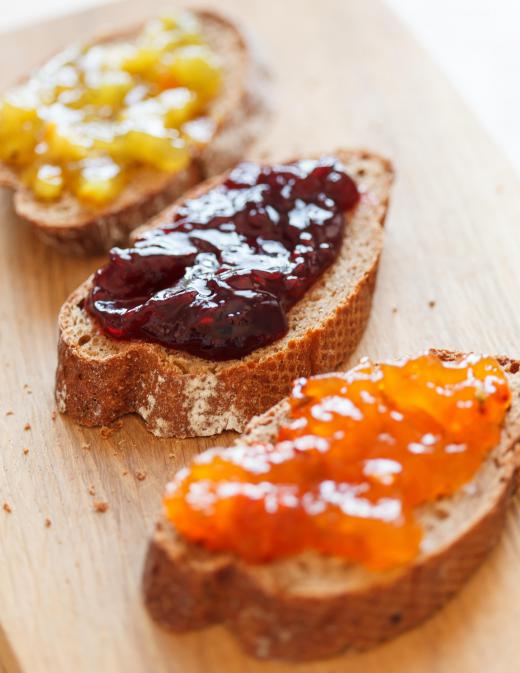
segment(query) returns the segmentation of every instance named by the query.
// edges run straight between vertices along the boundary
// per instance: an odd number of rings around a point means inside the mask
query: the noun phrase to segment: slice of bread
[[[226,623],[248,653],[256,657],[307,660],[334,655],[347,648],[362,649],[370,647],[420,623],[446,602],[479,565],[498,540],[503,528],[507,506],[515,487],[520,440],[520,362],[499,357],[512,389],[512,405],[507,414],[500,442],[491,452],[472,481],[454,495],[421,507],[416,514],[424,530],[421,552],[411,565],[384,572],[373,572],[343,560],[310,552],[264,565],[251,565],[229,554],[210,552],[181,538],[165,518],[158,523],[150,544],[144,572],[145,601],[152,616],[164,626],[179,631],[200,628],[216,622]],[[240,442],[270,441],[289,410],[285,399],[264,415],[252,420]],[[451,359],[456,355],[442,351],[442,358]]]
[[[93,254],[105,251],[114,245],[127,243],[129,233],[171,203],[193,185],[230,167],[243,157],[244,153],[257,136],[265,120],[268,107],[266,91],[268,80],[265,68],[255,55],[242,33],[230,20],[210,11],[195,11],[201,26],[201,31],[210,46],[218,56],[222,65],[222,91],[210,106],[210,113],[217,121],[217,130],[211,143],[198,154],[187,169],[172,175],[149,169],[139,170],[118,197],[106,207],[96,208],[83,204],[70,194],[65,193],[58,201],[48,202],[37,200],[30,189],[23,184],[17,172],[5,164],[0,163],[0,184],[14,189],[14,206],[17,214],[32,224],[40,238],[65,253],[80,254]],[[131,38],[138,32],[137,28],[98,39],[95,43],[106,43]]]
[[[289,392],[294,378],[334,369],[353,351],[365,327],[369,314],[383,238],[382,225],[385,217],[393,174],[388,161],[364,151],[341,151],[336,154],[363,193],[361,200],[349,217],[342,247],[337,260],[289,312],[289,333],[271,345],[258,349],[243,359],[220,362],[209,361],[156,344],[139,341],[118,341],[104,336],[90,315],[80,306],[91,285],[91,278],[76,290],[62,307],[59,318],[59,338],[56,395],[59,411],[68,413],[79,423],[91,426],[108,424],[124,414],[138,413],[154,435],[183,437],[212,435],[227,430],[242,431],[248,420],[272,406]],[[222,178],[215,178],[187,193],[187,199],[207,190]],[[168,209],[146,226],[151,228],[168,219],[172,209]]]

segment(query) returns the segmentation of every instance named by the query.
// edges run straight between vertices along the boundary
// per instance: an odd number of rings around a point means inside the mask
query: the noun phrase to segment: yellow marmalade
[[[8,93],[0,103],[0,159],[12,167],[39,199],[51,201],[59,198],[66,189],[84,203],[102,206],[116,197],[136,167],[147,167],[169,173],[181,170],[189,164],[191,147],[209,142],[213,131],[213,122],[208,115],[208,104],[218,93],[222,76],[215,55],[203,39],[196,19],[192,14],[183,13],[172,17],[151,20],[131,41],[113,41],[71,48],[55,56],[21,86]]]

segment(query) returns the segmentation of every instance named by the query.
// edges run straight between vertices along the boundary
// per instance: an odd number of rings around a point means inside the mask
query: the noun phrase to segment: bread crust
[[[211,11],[193,10],[198,17],[209,42],[223,58],[224,85],[222,94],[212,105],[217,123],[217,129],[211,143],[197,154],[188,168],[171,176],[149,169],[139,170],[119,196],[105,208],[88,207],[67,193],[57,202],[48,203],[36,200],[30,189],[23,184],[17,172],[0,161],[0,184],[13,189],[15,213],[30,223],[41,240],[67,254],[84,255],[98,254],[114,246],[127,243],[130,232],[177,199],[188,189],[201,181],[230,167],[239,161],[256,138],[269,115],[269,75],[265,65],[239,29],[230,19]],[[140,27],[135,27],[98,38],[92,43],[101,43],[131,37]]]
[[[92,283],[90,278],[67,300],[60,313],[56,397],[59,410],[69,414],[79,423],[90,426],[109,424],[123,414],[137,413],[144,419],[147,428],[157,436],[191,437],[212,435],[227,430],[241,431],[252,416],[266,410],[288,393],[294,378],[333,369],[354,350],[368,320],[382,245],[382,226],[387,208],[392,172],[388,161],[364,151],[342,151],[337,153],[352,173],[359,171],[367,189],[349,222],[339,259],[317,282],[289,313],[289,332],[286,337],[241,359],[219,363],[205,360],[154,344],[140,341],[116,341],[102,335],[96,323],[80,306]],[[187,193],[186,198],[200,194],[222,178],[215,178]],[[153,220],[147,227],[154,227],[170,214],[170,209]]]
[[[158,523],[149,546],[143,577],[144,598],[151,615],[163,626],[178,631],[196,629],[221,622],[227,626],[250,655],[259,658],[276,658],[301,661],[336,655],[347,648],[366,649],[421,623],[445,603],[477,568],[497,542],[503,529],[508,504],[515,489],[520,435],[520,383],[518,377],[519,361],[501,358],[513,388],[513,404],[508,414],[499,446],[494,449],[473,481],[458,494],[422,508],[418,515],[425,531],[422,550],[416,560],[408,566],[387,572],[372,573],[338,559],[321,557],[310,553],[262,566],[249,565],[230,554],[212,554],[198,545],[185,542],[165,518]],[[282,402],[266,414],[253,420],[246,431],[245,442],[271,438],[287,410],[287,402]],[[456,355],[442,351],[441,356],[451,359]]]

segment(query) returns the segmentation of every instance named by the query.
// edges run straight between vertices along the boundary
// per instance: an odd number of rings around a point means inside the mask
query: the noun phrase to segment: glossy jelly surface
[[[129,249],[113,248],[109,264],[97,272],[86,305],[105,333],[111,337],[152,341],[209,359],[220,360],[240,357],[283,336],[288,330],[287,312],[337,257],[345,228],[345,213],[356,205],[359,198],[357,187],[335,158],[325,158],[272,166],[243,163],[236,167],[224,182],[198,197],[184,202],[165,225],[148,232]]]
[[[290,412],[273,443],[212,449],[200,455],[189,468],[181,470],[168,486],[164,502],[167,517],[187,539],[200,543],[211,550],[232,552],[250,562],[265,562],[311,550],[357,562],[371,569],[386,569],[410,561],[419,552],[422,533],[413,508],[458,490],[475,475],[489,450],[498,443],[504,418],[511,399],[505,374],[495,359],[471,355],[455,362],[444,362],[432,353],[410,359],[376,364],[366,361],[348,373],[320,376],[296,382],[290,401]]]
[[[9,92],[0,102],[0,159],[12,167],[39,200],[52,202],[67,193],[92,206],[102,206],[116,198],[137,169],[143,167],[172,174],[187,167],[193,149],[208,142],[213,132],[215,122],[208,113],[208,104],[219,92],[221,72],[215,55],[205,42],[195,15],[185,12],[148,22],[141,31],[130,40],[123,39],[67,49],[50,60],[23,84]]]

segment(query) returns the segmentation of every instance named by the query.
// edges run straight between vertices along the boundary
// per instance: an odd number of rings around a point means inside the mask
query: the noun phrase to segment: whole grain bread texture
[[[210,361],[153,343],[115,340],[103,335],[94,319],[81,307],[92,283],[91,277],[69,297],[60,312],[56,397],[58,409],[81,424],[89,426],[108,425],[123,414],[138,413],[145,422],[147,429],[157,436],[193,437],[213,435],[230,429],[241,432],[251,418],[267,409],[287,395],[295,378],[334,369],[354,350],[368,321],[383,237],[383,222],[386,214],[393,173],[388,161],[365,151],[341,151],[336,153],[363,193],[355,211],[349,214],[343,243],[337,260],[290,311],[288,334],[270,345],[258,349],[244,358],[220,362]],[[178,205],[174,204],[146,226],[152,228],[167,220]],[[207,190],[222,178],[215,178],[189,192],[185,198],[194,197]]]
[[[185,541],[165,518],[160,520],[151,539],[145,564],[143,584],[145,601],[151,615],[163,626],[176,631],[198,629],[214,623],[224,623],[247,652],[254,657],[301,661],[333,656],[347,649],[362,650],[373,646],[419,624],[444,604],[462,585],[495,545],[503,529],[507,506],[515,489],[520,441],[520,361],[500,357],[513,393],[512,405],[507,414],[499,445],[492,450],[475,477],[456,494],[419,508],[417,515],[424,531],[421,551],[412,564],[389,571],[375,572],[344,560],[311,552],[261,565],[251,565],[230,554],[208,552],[201,546]],[[251,443],[273,439],[288,410],[285,400],[263,415],[252,420],[240,442]],[[453,359],[454,354],[441,352],[442,358]]]
[[[47,202],[36,199],[33,193],[22,181],[18,172],[6,164],[0,162],[0,184],[12,188],[14,192],[14,207],[16,214],[30,223],[39,237],[46,243],[67,254],[87,255],[96,254],[127,242],[129,233],[170,204],[188,189],[198,183],[229,168],[242,158],[247,149],[259,135],[269,115],[269,76],[264,63],[242,31],[230,20],[214,12],[194,10],[206,41],[218,56],[222,69],[222,84],[220,94],[210,105],[209,113],[217,122],[216,131],[211,143],[194,155],[191,164],[184,170],[171,175],[148,168],[138,169],[131,177],[125,189],[107,206],[101,208],[84,204],[67,192],[57,201]],[[139,26],[130,30],[111,34],[93,41],[97,43],[115,42],[133,37],[139,30]]]

